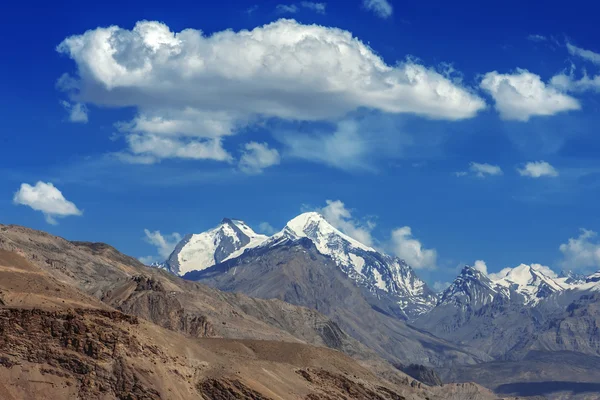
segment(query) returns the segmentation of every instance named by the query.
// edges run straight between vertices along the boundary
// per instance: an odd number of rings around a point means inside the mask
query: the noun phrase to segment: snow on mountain
[[[586,277],[586,283],[591,283],[600,282],[600,271],[598,271]]]
[[[381,291],[388,295],[393,296],[406,314],[410,317],[414,317],[427,311],[434,306],[437,300],[435,295],[404,261],[381,253],[371,247],[365,245],[343,233],[334,227],[321,215],[315,212],[306,212],[289,221],[282,231],[278,232],[261,245],[268,246],[277,244],[284,240],[297,240],[301,238],[308,238],[313,242],[320,253],[331,257],[347,276],[374,292]]]
[[[509,296],[514,292],[524,296],[524,304],[536,304],[542,299],[554,293],[562,291],[569,287],[561,284],[555,280],[556,274],[547,267],[536,264],[528,265],[524,263],[514,268],[502,270],[506,272],[492,281],[500,287],[499,292],[503,289],[505,294]]]
[[[585,275],[579,274],[572,271],[561,271],[559,277],[555,280],[562,285],[579,285],[585,283],[587,278]]]
[[[240,220],[224,218],[219,225],[203,233],[186,235],[176,247],[166,262],[167,269],[173,273],[182,276],[186,273],[205,269],[225,260],[235,254],[240,255],[245,249],[258,246],[269,237],[256,233],[246,224]]]
[[[474,268],[466,265],[462,270],[460,274],[448,288],[442,292],[437,305],[451,305],[464,310],[468,308],[477,309],[492,302],[498,293],[498,289],[495,283],[485,274]]]
[[[527,306],[534,306],[553,294],[569,290],[600,290],[600,276],[600,272],[587,277],[568,272],[563,273],[559,276],[547,267],[537,264],[522,264],[516,267],[503,269],[500,273],[487,275],[470,267],[466,266],[452,284],[441,294],[438,305],[451,303],[463,308],[467,305],[473,309],[477,309],[491,302],[498,297],[508,300],[518,301]]]

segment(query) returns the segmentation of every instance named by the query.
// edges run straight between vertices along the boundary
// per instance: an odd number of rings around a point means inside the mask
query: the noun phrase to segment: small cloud
[[[317,13],[321,14],[325,14],[326,12],[326,3],[311,2],[307,1],[303,1],[299,4],[303,7],[314,11]]]
[[[44,215],[48,223],[53,225],[57,224],[56,218],[60,218],[70,216],[79,216],[84,213],[77,208],[75,204],[67,200],[63,195],[60,190],[51,183],[46,183],[39,181],[34,187],[26,183],[22,183],[20,189],[14,194],[13,203],[17,205],[25,205],[37,211],[41,211]]]
[[[182,236],[176,232],[164,236],[159,230],[151,231],[145,228],[144,230],[145,235],[144,240],[148,243],[156,247],[158,256],[151,256],[141,257],[140,259],[143,263],[148,264],[158,261],[161,262],[167,259],[174,249],[177,244],[182,240]]]
[[[459,172],[454,172],[455,176],[460,177],[467,176],[468,174],[468,172],[464,171],[457,171]]]
[[[250,142],[244,145],[244,150],[239,162],[239,166],[240,170],[248,174],[258,174],[262,173],[264,169],[280,163],[280,157],[279,152],[275,149],[270,149],[267,143]]]
[[[579,57],[596,64],[600,65],[600,53],[593,52],[593,51],[581,48],[574,45],[568,42],[566,46],[568,50],[571,55]]]
[[[69,121],[77,123],[88,123],[88,109],[84,104],[80,103],[71,103],[67,101],[61,101],[61,104],[69,114]]]
[[[366,223],[362,223],[353,218],[351,210],[345,207],[345,204],[339,200],[326,200],[326,206],[318,210],[329,223],[347,235],[368,246],[373,246],[373,239],[371,235],[371,232],[375,226],[374,222],[368,220]]]
[[[542,35],[536,34],[531,34],[526,38],[530,41],[535,42],[543,42],[547,41],[547,37]]]
[[[471,162],[470,165],[469,170],[473,173],[480,178],[484,178],[487,176],[496,176],[503,175],[503,171],[499,166],[486,163],[481,163]]]
[[[363,0],[363,7],[372,12],[379,17],[385,19],[389,18],[393,12],[393,8],[390,3],[386,0]]]
[[[554,87],[563,91],[568,92],[583,93],[581,92],[591,91],[600,92],[600,75],[590,76],[584,69],[582,77],[578,79],[574,75],[575,69],[574,66],[569,73],[563,72],[552,77],[550,84]]]
[[[600,268],[600,241],[598,241],[596,232],[582,228],[578,237],[569,239],[568,242],[560,245],[559,249],[563,255],[563,259],[561,264],[564,269],[577,270],[587,270]]]
[[[278,4],[276,7],[276,12],[283,14],[284,13],[295,13],[298,11],[298,7],[294,4],[288,5]]]
[[[391,241],[388,246],[393,254],[406,261],[409,265],[415,269],[433,269],[437,268],[437,251],[434,249],[426,249],[420,241],[413,237],[411,228],[407,226],[395,229],[392,233]]]
[[[450,282],[446,282],[436,281],[433,285],[433,290],[436,292],[442,292],[450,286],[451,284]]]
[[[311,135],[300,135],[295,132],[290,132],[284,133],[278,137],[284,146],[288,156],[319,163],[346,170],[368,170],[372,168],[366,161],[366,157],[369,150],[368,146],[370,142],[363,136],[361,136],[361,126],[356,121],[348,120],[338,122],[335,132],[329,134],[323,133]]]
[[[249,15],[253,14],[254,13],[258,10],[259,6],[258,5],[254,5],[246,9],[246,13]]]
[[[503,119],[508,120],[527,121],[533,116],[550,116],[562,112],[581,109],[580,104],[576,99],[558,90],[552,83],[547,85],[541,80],[540,76],[523,69],[518,69],[512,74],[500,74],[495,71],[487,73],[481,82],[480,87],[491,95],[495,102],[495,107]]]
[[[557,170],[553,166],[547,162],[543,161],[539,161],[535,162],[528,162],[522,169],[517,169],[520,175],[529,177],[533,178],[548,177],[557,177],[559,174]]]
[[[150,265],[155,262],[157,261],[155,256],[144,256],[138,258],[139,261],[146,265]]]
[[[476,260],[473,266],[474,269],[486,275],[488,274],[487,266],[484,260]]]
[[[278,231],[272,226],[272,225],[267,222],[261,222],[259,225],[259,232],[268,235],[272,235]]]

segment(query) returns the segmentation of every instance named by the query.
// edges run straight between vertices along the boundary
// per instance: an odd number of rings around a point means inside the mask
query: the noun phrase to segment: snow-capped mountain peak
[[[236,219],[224,218],[219,225],[207,231],[197,234],[187,234],[176,247],[166,262],[167,268],[173,273],[181,276],[188,272],[205,269],[225,260],[235,254],[248,248],[257,246],[266,240],[267,236],[255,233],[245,222]]]
[[[338,230],[333,226],[320,214],[316,212],[306,212],[294,218],[287,223],[284,229],[280,234],[293,239],[304,237],[310,238],[315,244],[322,254],[331,253],[331,248],[326,244],[336,240],[343,240],[353,247],[359,249],[366,251],[375,251],[375,249],[365,245]]]
[[[495,284],[490,279],[487,275],[474,268],[469,266],[464,266],[459,275],[447,289],[443,291],[439,299],[438,304],[452,304],[460,307],[464,307],[468,306],[472,308],[478,308],[492,302],[497,293],[497,289]]]
[[[492,281],[501,288],[507,289],[509,295],[511,290],[524,296],[524,300],[526,304],[532,303],[535,304],[542,298],[546,297],[552,294],[567,289],[555,279],[556,275],[546,267],[535,264],[531,265],[521,264],[515,268],[504,270],[506,272]]]
[[[435,305],[436,299],[435,295],[404,261],[391,257],[372,248],[345,234],[328,222],[324,216],[316,212],[306,212],[290,220],[283,229],[264,242],[262,246],[273,246],[285,240],[297,240],[303,238],[309,238],[321,254],[328,256],[338,265],[343,272],[360,285],[373,292],[385,293],[397,299],[399,305],[409,317],[425,312]]]

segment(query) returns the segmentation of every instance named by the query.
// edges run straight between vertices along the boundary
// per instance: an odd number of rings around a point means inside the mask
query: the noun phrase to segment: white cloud
[[[575,270],[579,269],[600,268],[600,241],[597,240],[597,233],[591,230],[581,229],[580,235],[576,238],[570,238],[567,243],[561,244],[559,248],[563,255],[563,259],[561,263],[563,268]]]
[[[570,54],[576,56],[580,57],[595,64],[600,65],[600,54],[592,51],[575,46],[570,43],[567,43],[567,48]]]
[[[529,35],[528,35],[527,39],[534,42],[543,42],[547,41],[547,38],[545,36],[537,34],[531,34]]]
[[[61,101],[61,104],[69,114],[69,121],[73,122],[84,123],[88,123],[88,109],[84,104],[80,103],[71,103],[67,101]]]
[[[220,139],[199,139],[195,140],[187,138],[174,138],[151,134],[130,134],[125,138],[129,145],[130,154],[123,153],[122,157],[133,156],[128,158],[131,161],[136,160],[141,161],[136,163],[146,164],[163,159],[171,158],[194,159],[198,160],[205,159],[220,161],[231,161],[232,157],[223,147]]]
[[[473,266],[473,268],[482,273],[486,275],[488,274],[487,266],[484,260],[476,260]]]
[[[551,80],[551,85],[561,90],[571,92],[576,92],[595,91],[600,92],[600,75],[590,77],[584,70],[583,76],[577,80],[574,76],[574,71],[572,70],[569,74],[563,73],[555,75]]]
[[[288,13],[294,14],[299,11],[299,6],[311,10],[320,14],[326,14],[326,3],[313,2],[307,1],[303,1],[298,4],[300,5],[295,4],[283,5],[285,4],[280,4],[276,6],[276,11],[281,14]]]
[[[321,14],[325,14],[326,12],[326,3],[313,2],[307,1],[303,1],[300,3],[302,7],[315,11],[317,13]]]
[[[279,13],[295,13],[298,11],[298,7],[294,4],[289,5],[279,4],[276,7],[276,11]]]
[[[301,135],[294,132],[285,133],[277,138],[285,145],[287,156],[298,158],[325,164],[334,167],[347,170],[356,169],[369,169],[370,167],[364,159],[369,152],[369,144],[364,136],[359,132],[360,126],[356,121],[342,121],[337,124],[337,129],[331,134],[320,133],[312,135]]]
[[[425,249],[420,241],[413,237],[411,228],[407,226],[406,226],[393,230],[390,244],[390,248],[393,254],[407,262],[412,267],[416,269],[435,269],[437,261],[437,251],[434,249]]]
[[[348,31],[316,25],[304,25],[292,20],[281,20],[250,30],[217,32],[209,36],[198,30],[188,29],[176,33],[160,22],[140,21],[131,31],[117,27],[98,28],[66,38],[56,49],[70,57],[77,65],[77,76],[62,75],[57,85],[78,103],[121,108],[132,107],[138,112],[132,120],[120,123],[118,127],[125,136],[129,154],[166,158],[210,159],[228,162],[232,160],[222,145],[223,138],[237,134],[241,129],[265,119],[276,118],[293,121],[334,121],[357,109],[364,108],[390,113],[408,113],[438,119],[457,120],[474,117],[485,105],[484,101],[465,87],[433,69],[409,60],[389,65],[371,49]]]
[[[239,167],[241,171],[250,174],[257,174],[262,173],[264,169],[280,163],[280,155],[276,149],[270,149],[267,143],[250,142],[244,145],[244,150],[239,162]]]
[[[446,282],[436,281],[433,286],[433,290],[436,292],[442,292],[450,286],[451,284],[450,282]]]
[[[547,162],[543,161],[539,161],[535,162],[527,162],[523,168],[517,169],[520,175],[534,178],[547,177],[556,177],[559,175],[557,170],[553,166]]]
[[[426,249],[418,239],[414,238],[410,227],[405,226],[393,230],[390,239],[383,243],[385,250],[404,260],[412,267],[416,269],[436,269],[437,253],[435,249]],[[346,208],[345,204],[339,200],[327,200],[325,207],[315,210],[322,214],[329,223],[347,235],[368,246],[372,247],[376,244],[372,232],[376,225],[372,220],[360,221],[354,218],[350,209]]]
[[[145,260],[144,263],[148,264],[154,261],[163,261],[167,259],[174,249],[177,244],[182,240],[182,236],[176,232],[166,235],[162,235],[159,230],[153,231],[144,228],[145,235],[144,240],[148,243],[156,247],[159,259],[153,256],[149,256],[140,258]]]
[[[344,233],[360,242],[368,246],[373,246],[373,239],[371,235],[371,231],[375,226],[374,222],[368,221],[364,224],[352,218],[352,214],[351,210],[347,209],[342,201],[338,200],[326,200],[326,206],[318,210],[329,223]]]
[[[496,273],[488,273],[488,277],[493,281],[499,280],[500,279],[504,277],[511,271],[512,271],[512,268],[508,267],[507,267]]]
[[[48,223],[53,224],[57,224],[56,218],[71,216],[78,216],[82,215],[82,211],[78,209],[74,203],[66,199],[58,188],[51,183],[46,183],[38,181],[34,187],[26,183],[22,183],[19,190],[14,195],[13,200],[14,204],[28,206],[37,211],[41,211],[44,215]]]
[[[558,273],[557,275],[550,267],[539,264],[533,263],[535,264],[530,264],[530,267],[535,270],[540,272],[544,275],[551,278],[558,278]]]
[[[502,170],[499,166],[486,163],[481,163],[471,162],[470,165],[469,170],[473,173],[479,178],[483,178],[487,176],[496,176],[504,174]]]
[[[546,85],[539,76],[523,69],[519,69],[513,74],[500,74],[495,71],[487,73],[479,86],[491,94],[495,102],[495,107],[503,119],[512,120],[527,121],[533,116],[550,116],[561,112],[580,109],[580,104],[576,99],[561,92],[553,85]]]
[[[157,261],[155,256],[142,256],[144,257],[139,257],[138,260],[142,263],[146,265],[150,265],[155,262]]]
[[[255,4],[246,9],[246,13],[249,15],[251,15],[256,12],[259,8],[259,6]]]
[[[393,12],[393,8],[390,3],[386,0],[363,0],[363,6],[374,13],[379,17],[385,19],[390,17]]]
[[[261,222],[259,225],[259,232],[268,235],[272,235],[278,231],[272,226],[272,225],[267,222]]]

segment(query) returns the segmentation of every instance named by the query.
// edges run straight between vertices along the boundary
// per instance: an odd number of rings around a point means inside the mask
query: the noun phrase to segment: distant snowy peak
[[[473,309],[477,309],[499,298],[521,302],[526,305],[535,305],[541,300],[555,293],[574,287],[563,282],[569,278],[557,278],[555,274],[546,267],[535,265],[522,264],[514,268],[506,268],[498,274],[487,275],[467,265],[449,288],[443,292],[438,304],[444,304],[453,303],[460,306],[468,305]]]
[[[450,304],[462,308],[469,307],[475,309],[479,308],[493,301],[498,292],[496,285],[488,276],[470,266],[466,266],[462,269],[460,274],[448,288],[442,292],[437,305],[446,304]]]
[[[173,273],[182,276],[186,273],[205,269],[225,260],[237,253],[241,254],[245,249],[258,246],[269,237],[255,233],[247,224],[240,220],[224,218],[219,225],[207,231],[197,234],[187,234],[176,247],[166,262],[168,269]]]
[[[297,240],[301,238],[309,238],[321,254],[331,257],[338,266],[352,279],[372,291],[382,291],[396,298],[398,303],[409,316],[425,312],[435,305],[436,299],[435,295],[404,261],[384,254],[350,237],[334,227],[320,214],[316,212],[306,212],[289,221],[283,230],[272,236],[263,246],[269,246],[276,245],[286,240]]]
[[[557,292],[564,291],[566,287],[549,275],[553,274],[555,278],[556,276],[546,267],[522,264],[514,268],[507,270],[505,274],[492,281],[498,286],[505,289],[510,296],[511,291],[522,295],[526,304],[536,304],[539,300]]]
[[[280,235],[293,239],[304,237],[310,238],[320,251],[324,254],[332,255],[336,252],[337,248],[343,245],[348,245],[357,249],[375,252],[376,250],[357,241],[334,227],[320,214],[316,212],[306,212],[296,217],[288,222],[283,230],[273,236],[276,237]]]
[[[586,277],[585,282],[588,283],[593,283],[600,282],[600,271],[597,272],[592,274]]]
[[[576,272],[570,271],[561,271],[561,272],[557,281],[567,285],[579,285],[585,283],[588,277],[584,275],[575,273]]]

